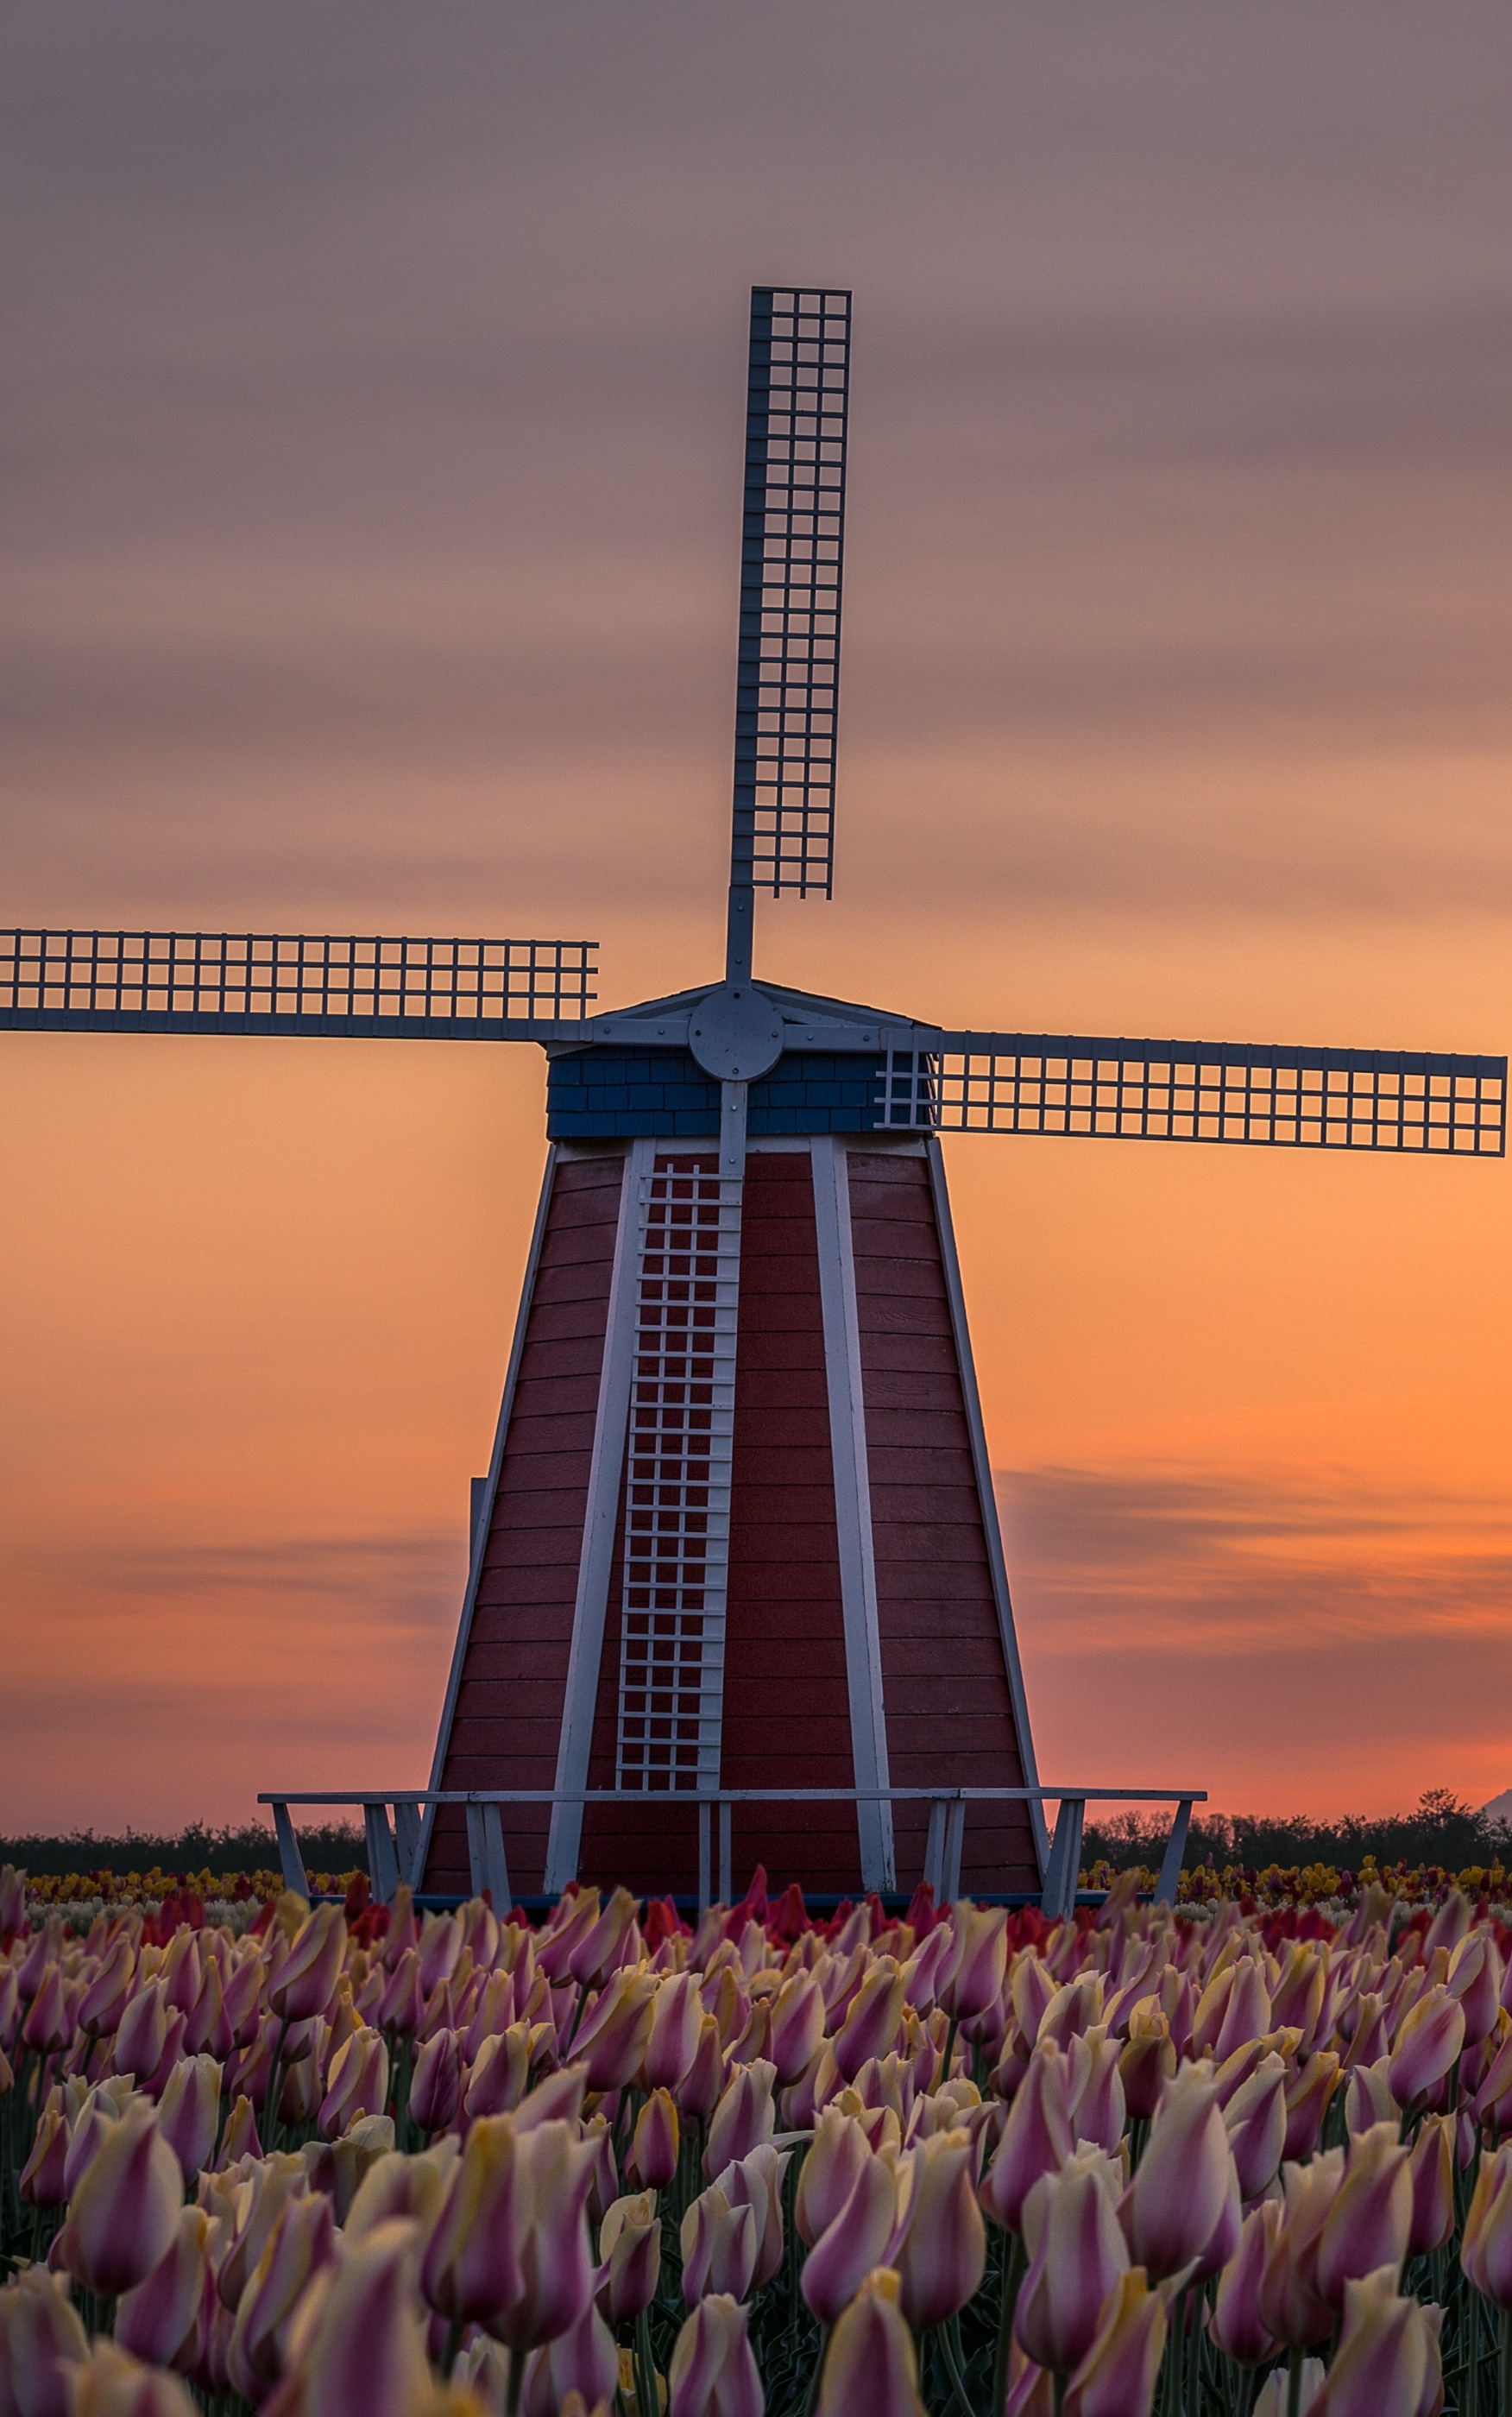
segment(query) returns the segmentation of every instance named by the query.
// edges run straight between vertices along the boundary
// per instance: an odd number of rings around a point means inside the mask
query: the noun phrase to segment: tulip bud
[[[63,2417],[69,2408],[72,2375],[88,2358],[89,2346],[83,2323],[69,2301],[64,2277],[50,2273],[43,2265],[24,2268],[14,2285],[0,2292],[0,2405],[17,2417]]]
[[[1278,2341],[1292,2348],[1305,2348],[1328,2338],[1334,2328],[1335,2313],[1322,2292],[1318,2278],[1319,2244],[1324,2223],[1344,2178],[1344,2151],[1337,2149],[1318,2154],[1306,2166],[1286,2165],[1281,2177],[1285,2196],[1282,2216],[1270,2241],[1258,2300],[1263,2319]]]
[[[965,1898],[953,1907],[952,1921],[956,1943],[951,1958],[935,1988],[936,2001],[954,2021],[969,2020],[999,2003],[1005,1973],[1007,1908],[980,1908]]]
[[[516,2156],[523,2173],[531,2219],[519,2245],[520,2294],[490,2316],[487,2329],[518,2353],[537,2348],[577,2323],[593,2296],[594,2272],[590,2261],[585,2209],[597,2158],[594,2143],[572,2138],[572,2128],[566,2121],[551,2121],[522,2132],[516,2124]]]
[[[242,2294],[228,2350],[228,2373],[234,2389],[248,2399],[260,2402],[285,2369],[285,2329],[309,2284],[335,2257],[334,2210],[324,2195],[287,2199]]]
[[[1399,2144],[1397,2125],[1388,2121],[1368,2130],[1352,2143],[1343,2179],[1334,2197],[1319,2237],[1318,2290],[1337,2311],[1343,2303],[1345,2283],[1388,2265],[1399,2270],[1406,2254],[1413,2220],[1414,2194],[1407,2150]]]
[[[1224,2108],[1224,2125],[1235,2165],[1241,2199],[1247,2203],[1260,2197],[1278,2176],[1288,2125],[1285,2099],[1286,2070],[1279,2056],[1267,2056]]]
[[[607,2409],[613,2399],[619,2380],[619,2363],[612,2333],[591,2302],[575,2324],[534,2352],[526,2367],[521,2406],[523,2417],[557,2417],[574,2406],[583,2411]]]
[[[1364,2277],[1351,2278],[1345,2288],[1343,2324],[1338,2346],[1319,2407],[1332,2417],[1417,2417],[1424,2405],[1437,2405],[1437,2396],[1425,2404],[1425,2386],[1429,2380],[1429,2344],[1437,2364],[1437,2333],[1417,2303],[1397,2296],[1397,2268],[1391,2264]]]
[[[119,2346],[147,2363],[189,2372],[199,2357],[206,2311],[206,2288],[209,2279],[208,2245],[211,2227],[209,2216],[196,2206],[180,2209],[176,2237],[154,2272],[119,2301],[113,2336]]]
[[[1326,2368],[1321,2359],[1303,2358],[1297,2371],[1297,2417],[1323,2417]],[[1265,2378],[1252,2404],[1249,2417],[1291,2417],[1291,2376],[1286,2368],[1278,2368]]]
[[[683,2262],[682,2288],[685,2300],[690,2306],[712,2292],[742,2301],[751,2287],[759,2243],[755,2212],[746,2203],[733,2209],[721,2188],[714,2184],[691,2202],[682,2221],[679,2237]]]
[[[811,1973],[798,1972],[785,1982],[778,1993],[771,2012],[769,2048],[779,2084],[785,2087],[794,2084],[807,2069],[824,2037],[824,2013],[823,1995]]]
[[[993,2221],[1005,2229],[1016,2232],[1021,2229],[1023,2206],[1031,2187],[1046,2173],[1058,2171],[1069,2158],[1073,2146],[1067,2100],[1069,2076],[1066,2059],[1054,2045],[1036,2049],[1011,2105],[1002,2136],[981,2184],[981,2203]]]
[[[712,2015],[701,2014],[700,2035],[691,2064],[673,2092],[681,2116],[688,2121],[706,2121],[713,2115],[725,2087],[725,2060],[718,2026]]]
[[[1059,2174],[1044,2176],[1032,2189],[1024,2207],[1024,2235],[1031,2260],[1017,2303],[1015,2325],[1018,2339],[1031,2359],[1059,2375],[1069,2375],[1085,2358],[1098,2333],[1102,2306],[1128,2267],[1128,2255],[1114,2208],[1121,2171],[1099,2149],[1079,2149]]]
[[[184,2188],[177,2158],[159,2132],[149,2108],[133,2100],[118,2122],[109,2125],[77,2186],[59,2244],[69,2273],[88,2289],[101,2296],[117,2297],[145,2279],[167,2252],[176,2229]]]
[[[1285,2090],[1286,2124],[1281,2162],[1298,2162],[1311,2155],[1317,2147],[1326,2111],[1339,2075],[1339,2058],[1333,2051],[1318,2051],[1312,2054]]]
[[[1068,2090],[1071,2128],[1075,2139],[1096,2145],[1111,2155],[1116,2153],[1125,2130],[1126,2100],[1120,2071],[1121,2052],[1119,2041],[1110,2036],[1105,2027],[1097,2026],[1072,2039],[1068,2061]]]
[[[731,2297],[714,2294],[700,2301],[679,2333],[669,2370],[669,2400],[667,2417],[763,2417],[764,2394],[747,2334],[748,2313]]]
[[[382,2113],[386,2104],[388,2085],[388,2051],[379,2031],[363,2028],[352,2035],[331,2061],[327,2091],[318,2112],[321,2136],[329,2141],[342,2136],[360,2119]]]
[[[660,1981],[657,1987],[643,2070],[646,2089],[653,2092],[660,2089],[675,2090],[687,2076],[699,2046],[703,2019],[697,1974],[680,1973]]]
[[[462,1924],[456,1914],[432,1914],[426,1917],[420,1938],[417,1962],[418,1987],[422,1999],[428,2000],[441,1984],[450,1980],[458,1969],[464,1941]]]
[[[1127,2113],[1136,2120],[1149,2120],[1155,2113],[1165,2087],[1176,2072],[1177,2053],[1165,2013],[1155,2010],[1132,2016],[1128,2039],[1120,2058],[1120,2073]]]
[[[1426,2117],[1410,2154],[1407,2166],[1413,2191],[1413,2210],[1406,2255],[1411,2259],[1444,2246],[1454,2231],[1453,2166],[1454,2119],[1449,2116]]]
[[[461,2107],[462,2082],[461,2035],[457,2030],[444,2029],[426,2042],[415,2061],[406,2110],[412,2120],[428,2136],[447,2130],[456,2120]]]
[[[677,2171],[680,2150],[678,2117],[670,2091],[665,2087],[655,2091],[647,2100],[637,2120],[627,2165],[628,2176],[643,2190],[658,2190],[670,2184]]]
[[[601,2262],[595,2296],[601,2315],[615,2328],[631,2320],[652,2303],[660,2273],[661,2229],[654,2193],[647,2191],[638,2196],[617,2198],[606,2212],[600,2227],[599,2248]]]
[[[309,1911],[268,1990],[268,2004],[280,2020],[293,2023],[324,2014],[334,1992],[346,1951],[347,1936],[343,1909],[339,1906],[325,1903]]]
[[[841,2079],[851,2082],[867,2060],[887,2055],[897,2040],[903,2009],[905,1984],[895,1959],[883,1956],[872,1967],[830,2044]]]
[[[67,2121],[60,2107],[45,2107],[38,2121],[33,2145],[20,2179],[20,2196],[24,2201],[38,2209],[62,2205],[68,2196],[66,2169],[69,2142]]]
[[[159,2100],[158,2127],[177,2158],[188,2187],[213,2154],[219,2124],[221,2066],[213,2057],[204,2053],[176,2063]]]
[[[855,2173],[849,2195],[825,2228],[817,2236],[801,2271],[801,2288],[820,2324],[832,2328],[869,2274],[883,2262],[898,2221],[898,2170],[894,2152],[884,2155],[866,2153]],[[853,2129],[851,2136],[859,2140],[860,2134]]]
[[[424,2253],[420,2273],[421,2290],[431,2306],[457,2323],[485,2322],[521,2297],[525,2286],[521,2257],[532,2213],[528,2173],[510,2118],[481,2117],[473,2123]]]
[[[113,2059],[117,2074],[131,2074],[142,2079],[156,2073],[162,2056],[168,2030],[168,2012],[160,1987],[149,1982],[128,1999],[116,2027]]]
[[[1275,2201],[1265,2201],[1245,2218],[1237,2249],[1222,2271],[1208,2330],[1222,2353],[1243,2366],[1258,2366],[1275,2355],[1278,2345],[1264,2321],[1260,2305],[1260,2287],[1282,2211]]]
[[[129,1996],[135,1966],[135,1953],[129,1936],[122,1934],[114,1939],[99,1969],[81,1999],[76,2016],[78,2027],[93,2038],[108,2036],[115,2032]]]
[[[1158,2293],[1149,2290],[1143,2273],[1137,2268],[1123,2274],[1105,2303],[1096,2337],[1068,2383],[1064,2403],[1064,2417],[1127,2417],[1129,2412],[1149,2410],[1167,2335],[1165,2306]]]
[[[985,2266],[986,2232],[975,2188],[975,2148],[969,2132],[960,2128],[922,2140],[911,2153],[913,2181],[906,2211],[906,2228],[891,2261],[899,2274],[900,2306],[915,2332],[942,2322],[974,2297]]]
[[[781,2198],[783,2180],[792,2157],[764,2143],[721,2171],[718,2184],[732,2208],[749,2206],[756,2223],[757,2242],[753,2284],[758,2288],[772,2280],[781,2266],[783,2252]]]
[[[711,2178],[748,2154],[750,2150],[771,2140],[775,2127],[775,2106],[772,2098],[777,2071],[769,2060],[760,2060],[737,2070],[716,2107],[709,2127],[703,2163],[705,2176]]]
[[[172,2376],[144,2366],[110,2340],[96,2343],[87,2363],[73,2372],[68,2417],[195,2417],[194,2406],[183,2385]]]
[[[1482,2159],[1465,2223],[1460,2257],[1463,2271],[1477,2289],[1502,2310],[1512,2308],[1512,2145]]]
[[[813,2139],[801,2168],[794,2199],[794,2223],[800,2237],[811,2249],[847,2205],[858,2173],[871,2162],[871,2151],[859,2123],[837,2106],[827,2106],[816,2121]]]
[[[567,1967],[572,1978],[584,1987],[601,1988],[612,1973],[639,1955],[635,1898],[622,1886],[615,1889],[608,1904],[572,1949]]]
[[[819,2417],[927,2417],[918,2391],[916,2361],[911,2331],[900,2304],[900,2285],[897,2272],[884,2267],[870,2273],[838,2320],[825,2355],[820,2389]]]
[[[600,2092],[627,2087],[640,2069],[649,2043],[658,1984],[653,1975],[643,1970],[628,1969],[615,1971],[602,1994],[582,2024],[570,2045],[571,2061],[585,2068],[587,2089]]]
[[[423,2329],[413,2303],[409,2276],[414,2256],[413,2227],[392,2221],[380,2227],[345,2252],[323,2288],[310,2293],[291,2326],[292,2391],[279,2398],[280,2417],[426,2417],[441,2407],[427,2365]]]
[[[1478,1928],[1471,1932],[1455,1950],[1450,1959],[1448,1985],[1451,1996],[1460,2004],[1465,2015],[1465,2045],[1472,2047],[1489,2034],[1495,2023],[1503,1977],[1501,1963],[1494,1938],[1488,1929]]]
[[[1398,2033],[1389,2066],[1389,2081],[1393,2096],[1402,2108],[1412,2108],[1448,2073],[1461,2050],[1465,2033],[1465,2011],[1444,1987],[1434,1987],[1425,1992],[1406,2015]]]
[[[1167,2090],[1155,2118],[1142,2161],[1118,2210],[1133,2261],[1157,2281],[1176,2273],[1206,2251],[1228,2200],[1232,2162],[1209,2066],[1195,2064],[1183,2066]]]

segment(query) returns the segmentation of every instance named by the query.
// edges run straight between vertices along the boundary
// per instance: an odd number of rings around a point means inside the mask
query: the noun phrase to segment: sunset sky
[[[757,972],[958,1025],[1502,1051],[1512,1041],[1512,32],[1502,6],[1004,0],[775,0],[739,11],[687,0],[54,0],[0,10],[4,430],[0,921],[597,937],[606,1005],[717,974],[728,838],[746,313],[753,280],[845,283],[856,295],[836,901],[759,908]],[[3,1829],[245,1818],[259,1788],[424,1784],[465,1570],[468,1478],[485,1468],[543,1152],[544,1061],[533,1048],[1,1035]],[[1512,1782],[1512,1290],[1507,1165],[963,1137],[946,1154],[1042,1775],[1088,1785],[1203,1784],[1225,1810],[1385,1811],[1445,1784],[1477,1803]]]

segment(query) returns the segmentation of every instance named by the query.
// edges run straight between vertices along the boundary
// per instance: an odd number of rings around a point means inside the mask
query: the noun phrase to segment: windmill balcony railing
[[[960,1895],[963,1841],[969,1806],[1010,1801],[1058,1804],[1058,1814],[1044,1867],[1040,1907],[1048,1918],[1066,1918],[1076,1906],[1086,1804],[1090,1803],[1170,1803],[1175,1808],[1156,1888],[1156,1902],[1175,1904],[1193,1804],[1206,1801],[1206,1791],[1184,1787],[1152,1788],[1038,1786],[873,1789],[764,1788],[703,1791],[594,1790],[356,1790],[259,1795],[258,1801],[272,1808],[284,1885],[308,1896],[309,1881],[290,1807],[362,1807],[370,1887],[378,1901],[390,1903],[401,1883],[419,1891],[429,1845],[428,1809],[449,1804],[465,1807],[471,1884],[476,1893],[487,1889],[496,1908],[512,1903],[502,1822],[503,1806],[656,1804],[697,1810],[700,1912],[714,1900],[714,1827],[718,1817],[718,1899],[727,1905],[732,1899],[732,1810],[736,1804],[927,1803],[930,1807],[923,1877],[942,1903]]]

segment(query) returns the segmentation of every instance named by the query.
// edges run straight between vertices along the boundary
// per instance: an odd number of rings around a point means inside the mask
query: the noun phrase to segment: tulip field
[[[814,1923],[797,1893],[711,1908],[691,1931],[669,1904],[570,1891],[539,1928],[482,1900],[422,1918],[403,1890],[392,1908],[278,1896],[239,1931],[188,1901],[101,1911],[84,1936],[33,1908],[10,1869],[0,1875],[0,2417],[187,2417],[190,2409],[291,2417],[1512,2417],[1512,1934],[1459,1890],[1415,1912],[1371,1886],[1345,1920],[1225,1900],[1177,1909],[1139,1902],[1132,1874],[1067,1922],[917,1895],[900,1920],[871,1899]]]

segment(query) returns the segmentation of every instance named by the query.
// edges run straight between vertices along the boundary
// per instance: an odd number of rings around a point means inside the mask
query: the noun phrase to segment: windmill
[[[470,1572],[435,1750],[431,1788],[539,1790],[552,1801],[509,1808],[502,1831],[516,1887],[556,1891],[574,1874],[663,1890],[690,1884],[689,1798],[719,1789],[833,1787],[870,1801],[736,1806],[735,1860],[817,1889],[910,1885],[925,1859],[923,1804],[885,1801],[889,1788],[1035,1786],[1035,1761],[938,1136],[952,1132],[1485,1155],[1505,1151],[1505,1057],[963,1030],[756,980],[751,949],[756,891],[831,894],[852,297],[834,289],[756,287],[751,300],[730,890],[724,979],[598,1015],[590,942],[37,931],[0,935],[0,1027],[534,1042],[547,1050],[549,1151],[488,1477],[476,1481]],[[967,1889],[1037,1887],[1044,1848],[1037,1809],[1003,1801],[975,1822],[960,1877]],[[461,1807],[444,1805],[422,1846],[429,1888],[466,1888],[470,1865]]]

